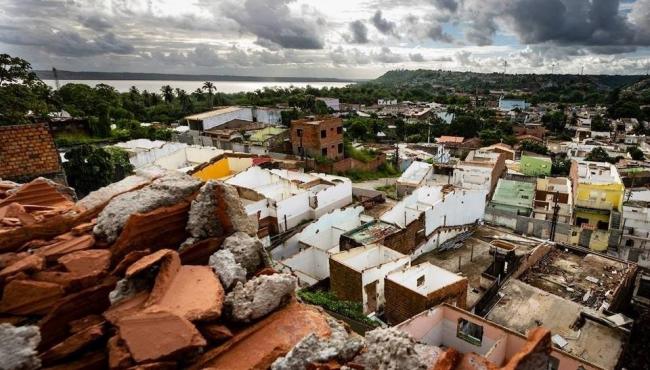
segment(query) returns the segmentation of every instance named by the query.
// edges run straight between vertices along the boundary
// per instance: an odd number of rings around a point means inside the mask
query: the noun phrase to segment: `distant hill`
[[[172,74],[154,73],[105,72],[77,72],[73,71],[57,70],[59,80],[131,80],[182,81],[244,81],[267,82],[354,82],[362,80],[339,79],[337,78],[301,77],[271,77],[249,76],[213,75]],[[54,79],[52,70],[36,70],[35,72],[42,80],[50,80]]]
[[[632,85],[648,77],[643,75],[585,75],[513,74],[461,72],[428,70],[421,69],[417,70],[396,70],[390,71],[376,79],[368,82],[370,84],[399,87],[413,86],[430,87],[451,87],[461,91],[473,92],[477,89],[498,90],[502,89],[535,91],[547,89],[563,89],[568,88],[586,90],[607,90]]]

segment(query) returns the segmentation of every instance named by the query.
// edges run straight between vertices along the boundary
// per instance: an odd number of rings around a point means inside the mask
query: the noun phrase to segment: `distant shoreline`
[[[111,72],[77,72],[73,71],[57,70],[58,80],[117,80],[150,81],[229,81],[252,82],[338,82],[343,83],[348,82],[352,83],[365,81],[367,80],[317,77],[272,77],[250,76],[210,75],[200,74],[202,75],[176,74],[149,73]],[[35,72],[40,79],[47,80],[54,80],[54,73],[50,70],[36,70]]]

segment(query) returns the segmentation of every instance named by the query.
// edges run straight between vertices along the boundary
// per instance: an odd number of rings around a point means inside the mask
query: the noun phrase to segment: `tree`
[[[215,87],[213,83],[209,81],[205,81],[203,85],[203,89],[208,91],[209,101],[210,107],[214,106],[213,105],[213,90],[215,90]]]
[[[548,113],[542,116],[542,120],[543,124],[555,132],[560,132],[564,129],[566,125],[566,120],[567,118],[561,109],[550,113]]]
[[[552,162],[551,174],[555,176],[566,176],[569,174],[571,166],[571,160],[566,157],[566,153],[561,155],[557,155],[553,157]]]
[[[7,54],[0,54],[0,124],[14,124],[26,122],[26,115],[30,112],[36,116],[45,117],[49,111],[48,102],[51,97],[51,89],[41,81],[32,70],[30,64],[26,61],[17,57],[12,57]]]
[[[106,149],[89,145],[84,145],[72,149],[64,155],[67,160],[63,165],[65,169],[68,183],[76,190],[77,194],[83,196],[99,188],[119,180],[132,173],[133,168],[128,161],[128,154],[119,148]]]
[[[161,87],[161,92],[163,96],[164,101],[168,103],[170,103],[173,101],[174,97],[174,93],[172,87],[169,85],[165,85]]]
[[[588,155],[584,158],[588,161],[603,162],[610,162],[612,161],[612,157],[606,152],[606,150],[601,147],[595,147],[591,152],[587,154]]]
[[[526,140],[521,143],[521,148],[522,150],[531,152],[539,154],[546,155],[550,152],[549,151],[547,147],[543,145],[530,140]]]
[[[637,146],[631,146],[630,148],[629,146],[627,150],[630,154],[633,160],[644,160],[645,158],[643,151]]]
[[[592,120],[591,125],[591,130],[593,131],[600,132],[608,131],[612,130],[608,122],[600,115],[596,115]]]

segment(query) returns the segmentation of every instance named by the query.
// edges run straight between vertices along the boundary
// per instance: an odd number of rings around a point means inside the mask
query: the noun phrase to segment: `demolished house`
[[[0,181],[0,355],[4,369],[175,369],[338,369],[344,366],[356,369],[512,369],[539,364],[547,369],[558,355],[564,365],[564,352],[552,348],[551,333],[538,327],[525,336],[515,333],[505,341],[497,336],[493,346],[471,352],[447,333],[444,342],[423,334],[427,326],[405,324],[397,329],[381,328],[368,332],[364,339],[319,308],[301,303],[295,295],[296,277],[274,271],[256,234],[258,228],[246,211],[235,187],[220,181],[203,182],[176,171],[148,168],[75,201],[72,190],[40,178],[24,185]],[[481,331],[465,323],[453,321],[451,328],[460,337],[476,338]],[[599,369],[588,362],[567,354],[575,368]],[[446,305],[434,309],[448,310],[475,322],[473,315]]]
[[[301,230],[281,244],[271,249],[271,256],[274,263],[274,267],[280,271],[289,272],[297,276],[301,285],[311,286],[330,276],[329,261],[330,256],[340,251],[339,239],[342,234],[372,220],[369,216],[362,215],[363,210],[362,206],[339,209],[329,212],[306,226]]]
[[[286,170],[269,170],[254,166],[230,178],[225,182],[236,187],[243,202],[247,213],[254,218],[262,225],[269,228],[272,233],[284,232],[298,225],[304,221],[315,219],[330,211],[346,206],[352,202],[352,189],[351,182],[348,178],[318,173],[304,173]]]
[[[485,190],[475,190],[457,189],[447,186],[424,186],[417,189],[410,195],[404,198],[391,209],[380,217],[380,221],[399,227],[398,235],[391,237],[391,242],[384,244],[404,254],[411,254],[413,259],[421,254],[437,248],[454,238],[461,237],[471,231],[479,221],[483,219],[485,212],[485,197],[487,193]],[[460,208],[464,212],[457,212]]]

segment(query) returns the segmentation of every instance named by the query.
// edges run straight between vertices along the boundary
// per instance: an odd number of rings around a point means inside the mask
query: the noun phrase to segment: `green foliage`
[[[611,128],[607,120],[605,120],[601,115],[597,115],[592,119],[591,126],[591,131],[602,132],[610,131],[612,129]]]
[[[18,57],[12,57],[7,54],[0,54],[0,125],[5,124],[18,124],[27,122],[26,117],[27,113],[30,112],[37,117],[42,118],[46,116],[50,109],[48,105],[49,101],[50,89],[36,76],[28,62]]]
[[[63,164],[65,169],[68,183],[74,188],[80,196],[84,196],[93,191],[114,182],[119,180],[132,173],[133,168],[128,161],[128,154],[119,148],[106,149],[89,145],[84,145],[72,149],[65,154],[67,161]]]
[[[644,160],[645,158],[643,151],[637,146],[631,146],[630,148],[629,146],[627,150],[630,155],[631,155],[632,159],[637,160]]]
[[[571,160],[566,157],[566,153],[561,155],[557,155],[553,157],[552,162],[551,174],[554,176],[566,176],[569,174],[571,166]]]
[[[619,156],[615,157],[611,157],[602,147],[595,147],[585,158],[585,160],[589,161],[604,162],[608,162],[614,164],[624,157]]]
[[[344,140],[344,153],[346,158],[352,158],[362,162],[367,163],[371,161],[376,158],[377,152],[373,150],[363,148],[361,149],[354,148],[348,140]]]
[[[350,178],[354,182],[360,182],[379,179],[381,178],[398,177],[400,173],[391,163],[386,162],[380,165],[376,171],[367,171],[351,170],[346,172],[340,175]]]
[[[361,303],[357,302],[340,300],[333,294],[329,292],[319,291],[315,291],[299,290],[297,293],[298,297],[304,301],[311,304],[320,306],[328,310],[373,327],[378,327],[380,324],[376,321],[369,318],[363,314],[363,307]]]
[[[531,152],[544,155],[548,155],[549,153],[549,149],[545,146],[536,142],[530,140],[526,140],[521,143],[521,149],[525,151]]]
[[[567,122],[567,118],[565,114],[564,114],[561,109],[553,112],[544,114],[542,117],[543,124],[551,130],[555,132],[562,132],[565,127]]]

